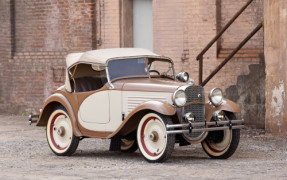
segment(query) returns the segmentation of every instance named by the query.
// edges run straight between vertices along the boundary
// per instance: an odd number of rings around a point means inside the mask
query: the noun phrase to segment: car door
[[[75,68],[71,70],[73,72],[72,77],[74,88],[74,92],[76,95],[78,103],[78,119],[81,126],[87,130],[94,131],[106,131],[105,126],[109,123],[110,119],[110,110],[109,89],[105,85],[107,81],[105,69],[95,68],[90,64],[78,64]]]
[[[96,92],[87,97],[79,107],[78,117],[80,122],[82,126],[89,130],[96,131],[107,131],[112,132],[116,130],[120,126],[122,122],[122,94],[120,90],[105,90]]]
[[[106,125],[106,131],[108,131],[112,132],[116,130],[121,124],[123,120],[122,107],[122,94],[121,90],[115,90],[111,89],[110,91],[109,89],[109,102],[110,120]]]
[[[110,115],[109,108],[110,103],[109,96],[109,92],[106,90],[102,91],[99,91],[94,93],[90,95],[83,101],[79,107],[79,119],[84,122],[87,123],[101,124],[105,124],[109,123],[109,113]]]

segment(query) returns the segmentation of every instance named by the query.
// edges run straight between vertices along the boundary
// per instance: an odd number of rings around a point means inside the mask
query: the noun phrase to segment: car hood
[[[161,78],[155,78],[151,79],[145,78],[138,78],[134,79],[127,79],[120,82],[123,83],[122,88],[123,91],[135,91],[154,92],[174,92],[178,87],[186,85],[186,83],[176,82],[177,81]]]

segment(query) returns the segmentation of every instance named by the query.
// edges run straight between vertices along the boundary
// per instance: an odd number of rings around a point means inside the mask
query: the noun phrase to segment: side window
[[[85,92],[97,90],[103,87],[107,81],[106,70],[102,67],[89,64],[78,64],[73,67],[69,70],[70,72],[70,80],[71,86],[73,91],[78,92]]]

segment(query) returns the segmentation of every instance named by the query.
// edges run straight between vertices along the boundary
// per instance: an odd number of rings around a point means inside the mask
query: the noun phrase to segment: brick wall
[[[9,64],[8,60],[11,56],[12,47],[12,43],[11,18],[11,10],[13,6],[13,2],[10,2],[10,0],[4,0],[0,1],[0,78],[0,108],[0,112],[2,112],[3,106],[8,102],[7,100],[9,96],[9,91],[6,90],[9,83],[9,73],[7,73],[7,69],[9,69]]]
[[[199,53],[216,34],[222,27],[247,1],[243,0],[238,1],[232,0],[195,0],[191,1],[183,0],[174,2],[169,0],[164,3],[161,1],[154,1],[153,5],[154,43],[154,49],[156,53],[171,57],[175,62],[175,69],[177,73],[181,71],[188,71],[193,79],[198,82],[198,61],[196,61],[196,57]],[[221,41],[223,47],[228,49],[233,48],[239,44],[253,29],[262,19],[262,0],[255,0],[231,27],[224,35]],[[236,84],[238,75],[247,74],[249,73],[248,65],[259,62],[259,57],[253,58],[248,56],[235,58],[231,61],[206,85],[206,89],[209,90],[214,87],[221,87],[224,91],[231,85]],[[217,54],[218,48],[215,44],[204,56],[204,68],[203,77],[205,78],[223,61],[217,59]],[[263,35],[262,30],[243,47],[246,49],[263,48]],[[238,27],[242,27],[239,32]]]
[[[120,13],[119,6],[120,8],[119,0],[108,0],[110,1],[104,0],[106,1],[102,1],[102,15],[100,20],[101,22],[101,32],[102,32],[101,36],[102,44],[97,48],[116,48],[120,47]]]
[[[68,0],[35,1],[17,0],[15,3],[15,13],[9,13],[11,9],[9,6],[10,1],[1,1],[0,13],[6,24],[2,24],[0,37],[5,38],[9,41],[15,40],[10,47],[0,47],[1,58],[6,53],[15,51],[12,56],[3,58],[1,64],[3,71],[1,71],[1,82],[0,80],[1,91],[0,95],[1,99],[1,111],[13,113],[21,113],[34,111],[42,106],[44,99],[48,97],[52,91],[63,84],[65,61],[65,56],[70,52],[84,51],[94,49],[93,37],[93,32],[95,27],[94,20],[95,3],[91,0]],[[10,30],[6,27],[14,27],[8,24],[15,21],[14,25],[16,31],[10,39],[8,34]],[[15,17],[7,17],[11,14]],[[1,40],[1,46],[4,44]]]
[[[263,0],[254,0],[249,6],[238,18],[224,34],[221,40],[221,48],[226,49],[235,48],[252,30],[256,27],[258,23],[262,22],[263,18]],[[221,10],[221,15],[218,20],[218,24],[220,24],[222,28],[242,7],[246,4],[247,0],[220,0],[221,2],[217,4],[219,5]],[[263,48],[263,30],[260,30],[243,48]]]
[[[64,0],[36,1],[16,0],[16,7],[15,19],[16,27],[16,52],[23,52],[46,51],[79,51],[90,50],[92,47],[92,31],[93,29],[92,24],[94,17],[95,3],[91,0],[70,0],[68,1]]]
[[[121,47],[122,41],[121,17],[120,8],[123,3],[119,0],[52,0],[48,1],[28,0],[2,0],[0,6],[0,27],[0,37],[9,43],[0,43],[0,58],[1,64],[0,68],[5,69],[1,72],[0,88],[1,110],[18,113],[29,111],[40,108],[45,98],[56,88],[62,84],[60,77],[66,64],[64,58],[67,53],[95,49]],[[175,69],[177,73],[181,71],[188,71],[193,79],[198,80],[198,63],[195,59],[197,55],[214,36],[220,28],[247,0],[242,0],[231,3],[227,0],[153,0],[154,47],[154,51],[159,54],[171,57],[175,63]],[[228,64],[206,87],[207,91],[216,86],[224,89],[236,83],[237,76],[243,73],[249,74],[248,66],[252,61],[244,59],[238,59]],[[237,27],[244,26],[243,32],[248,34],[250,27],[256,26],[257,21],[261,11],[261,0],[256,0],[242,19],[222,38],[222,45],[227,48],[232,47],[236,40],[244,38],[238,35]],[[215,45],[204,55],[204,77],[210,74],[221,61],[217,59],[217,46]],[[259,33],[257,38],[253,39],[251,44],[259,47],[263,39],[263,35]],[[15,2],[15,11],[10,6],[10,2]],[[14,57],[9,55],[14,51]],[[244,19],[250,18],[246,23]]]
[[[163,3],[160,1],[154,1],[153,7],[154,41],[154,49],[156,53],[170,57],[174,60],[176,73],[183,71],[189,72],[192,78],[197,82],[198,78],[198,62],[195,60],[197,55],[208,42],[217,33],[215,28],[216,22],[215,18],[216,12],[216,0],[202,0],[186,1],[188,0],[175,1],[170,0]],[[214,46],[209,50],[204,59],[209,62],[205,67],[205,75],[217,63],[216,58],[216,47]]]

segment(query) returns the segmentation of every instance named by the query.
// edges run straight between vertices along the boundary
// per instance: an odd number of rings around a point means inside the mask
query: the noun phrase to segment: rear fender
[[[68,100],[64,95],[59,93],[55,93],[49,97],[48,98],[43,106],[38,120],[37,121],[36,126],[47,126],[48,120],[51,114],[57,106],[64,106],[67,111],[70,117],[70,118],[72,125],[73,131],[76,137],[77,136],[82,136],[82,134],[79,129],[77,125],[77,121],[73,109]]]
[[[240,112],[240,108],[239,105],[238,105],[232,101],[231,101],[227,99],[223,99],[223,103],[219,106],[216,107],[212,105],[208,104],[205,105],[205,110],[206,114],[205,117],[207,121],[210,121],[214,112],[217,111],[221,110],[224,111],[232,112],[237,113],[235,112]]]

